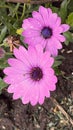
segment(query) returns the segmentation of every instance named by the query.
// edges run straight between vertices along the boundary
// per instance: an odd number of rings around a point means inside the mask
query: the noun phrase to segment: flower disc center
[[[42,36],[46,39],[51,37],[52,35],[52,29],[48,27],[44,27],[41,32]]]
[[[38,80],[42,79],[43,75],[41,68],[37,67],[36,67],[32,68],[32,69],[30,74],[32,79],[36,81],[40,81]]]

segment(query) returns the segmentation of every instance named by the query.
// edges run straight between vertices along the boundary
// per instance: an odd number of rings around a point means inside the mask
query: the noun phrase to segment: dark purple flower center
[[[40,81],[38,80],[42,79],[43,75],[43,73],[41,69],[42,68],[37,67],[33,67],[31,70],[30,74],[31,78],[35,81]]]
[[[42,36],[46,39],[51,37],[52,35],[52,29],[48,27],[44,27],[41,32]]]

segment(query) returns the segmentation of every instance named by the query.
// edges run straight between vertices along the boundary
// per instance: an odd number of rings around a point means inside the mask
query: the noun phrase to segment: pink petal
[[[19,71],[20,70],[13,68],[15,67],[8,67],[4,69],[4,73],[7,75],[13,75],[20,74],[24,74],[23,70]]]
[[[34,42],[35,42],[35,37],[31,36],[33,37],[25,37],[24,39],[24,43],[27,43],[28,45],[32,45],[34,46],[36,44],[38,43],[36,43],[33,45]]]
[[[24,19],[26,20],[23,20],[22,28],[25,30],[29,28],[32,28],[33,27],[29,21],[27,20],[29,19]]]
[[[43,88],[41,85],[39,88],[40,93],[39,98],[39,103],[41,106],[44,102],[45,97],[44,92],[44,90],[42,90]]]
[[[20,93],[17,93],[17,92],[13,94],[13,99],[16,100],[21,97]]]
[[[29,96],[25,96],[27,97],[22,97],[22,103],[24,104],[28,104],[29,102]]]
[[[53,41],[52,46],[56,47],[56,49],[62,49],[62,43],[61,45],[60,40],[61,42],[60,37],[56,37],[58,36],[52,38]],[[59,34],[59,36],[60,36],[60,35]]]
[[[27,104],[28,103],[30,99],[30,95],[32,95],[31,90],[33,86],[33,90],[34,89],[34,85],[32,81],[30,80],[26,80],[24,84],[23,92],[24,92],[22,96],[22,100],[23,104]]]
[[[50,54],[49,51],[46,51],[43,55],[41,59],[40,60],[40,65],[42,62],[42,67],[45,67],[43,66],[47,67],[51,67],[53,65],[54,61],[54,60],[51,56],[50,58]],[[46,60],[45,61],[45,59],[46,59]]]
[[[50,73],[48,73],[49,71],[48,69],[46,73],[45,72],[44,81],[45,81],[50,84],[54,84],[57,83],[57,78],[54,74],[54,71],[53,73],[51,68]]]
[[[14,92],[13,99],[22,98],[24,97],[31,87],[28,87],[30,86],[25,83],[27,83],[25,79],[24,81],[16,85],[14,84],[15,85]],[[29,85],[29,80],[28,83]],[[28,97],[29,97],[29,96],[28,95]]]
[[[22,99],[22,103],[25,104],[29,103],[30,92],[30,88],[27,92],[27,89],[25,94],[24,92],[24,94],[21,99]]]
[[[54,14],[50,15],[48,24],[53,30],[55,28],[57,19],[58,17],[56,13],[52,13]]]
[[[33,17],[34,18],[38,20],[41,24],[43,26],[44,26],[44,22],[42,17],[40,13],[36,11],[33,11],[32,15]]]
[[[14,58],[10,58],[9,60],[8,58],[8,65],[9,63],[12,67],[17,68],[20,70],[23,69],[21,70],[25,70],[25,65],[23,64],[24,63],[19,60]]]
[[[19,48],[19,50],[15,48],[14,50],[14,54],[16,58],[23,62],[25,67],[27,68],[28,66],[28,69],[31,63],[29,61],[29,57],[26,52],[25,50],[27,49],[24,48],[25,53],[22,53],[20,50]]]
[[[55,91],[56,89],[56,85],[54,84],[55,85],[52,84],[49,88],[50,91]]]
[[[49,18],[49,16],[50,10],[48,14],[48,11],[45,7],[41,6],[39,8],[39,13],[42,15],[45,25],[48,26]]]
[[[30,101],[32,105],[32,106],[36,105],[39,99],[39,86],[37,82],[34,86],[34,90],[33,88],[33,86],[31,90]]]
[[[11,84],[15,83],[19,83],[23,81],[24,81],[25,78],[24,75],[20,74],[14,74],[13,76],[11,72],[11,75],[5,77],[4,80],[6,83]]]
[[[53,30],[53,35],[55,36],[63,32],[63,29],[60,25],[59,27],[55,26],[55,28]]]
[[[19,49],[20,52],[24,54],[22,55],[26,54],[27,56],[28,52],[23,46],[20,46]]]
[[[49,91],[54,91],[56,89],[56,85],[55,85],[57,82],[57,77],[53,75],[49,76],[50,75],[46,74],[44,80],[45,84],[48,88]]]
[[[29,29],[25,30],[22,34],[23,36],[28,37],[33,37],[31,36],[35,37],[40,35],[40,32],[38,30]]]
[[[56,89],[56,85],[53,83],[48,84],[50,83],[45,84],[48,86],[49,91],[55,91]]]
[[[49,39],[46,47],[46,51],[49,51],[51,55],[55,57],[56,56],[58,55],[58,51],[56,47],[51,44],[53,44],[51,40],[52,39]]]
[[[14,91],[13,98],[15,100],[22,97],[23,90],[22,92],[21,88],[17,88],[17,91],[15,93]]]
[[[43,55],[43,47],[39,44],[38,44],[35,46],[37,53],[41,54],[42,53]]]
[[[49,8],[47,9],[48,11],[49,16],[52,15],[52,10]]]
[[[48,81],[50,77],[51,79],[54,74],[54,70],[53,69],[48,67],[49,68],[45,68],[45,66],[43,70],[44,72],[44,78],[49,78],[48,79]],[[46,77],[46,76],[47,76],[48,77]]]
[[[50,93],[48,88],[46,84],[45,83],[44,81],[43,86],[43,90],[46,98],[47,96],[49,98],[50,97]]]
[[[70,26],[66,24],[62,24],[61,27],[63,28],[63,32],[65,32],[69,30]]]
[[[61,35],[58,35],[56,36],[59,41],[61,42],[65,42],[66,40],[65,36]]]
[[[30,61],[32,62],[32,67],[34,65],[35,66],[40,65],[40,61],[43,54],[43,49],[41,45],[39,44],[38,43],[35,47],[29,46],[28,49],[30,57]]]
[[[14,88],[15,86],[14,85],[10,85],[7,90],[9,93],[13,93],[14,92]]]
[[[18,85],[17,82],[11,84],[8,88],[8,92],[11,93],[16,93],[18,90],[18,93],[21,93],[22,91],[23,94],[24,84],[24,79],[22,82],[18,82]],[[21,91],[21,92],[20,92],[20,91]]]
[[[47,39],[46,41],[41,35],[42,39],[40,43],[42,46],[44,50],[45,48],[47,43]]]
[[[37,54],[35,47],[33,47],[29,45],[28,49],[30,60],[30,61],[32,65],[32,66],[36,66],[37,64],[37,57],[38,59]]]
[[[51,84],[46,84],[48,87],[49,91],[55,91],[56,89],[56,85],[52,83],[53,84],[49,83]]]
[[[40,105],[44,103],[45,96],[48,97],[50,97],[50,94],[48,89],[43,82],[42,85],[40,82],[39,89],[40,93],[39,98],[39,103]]]
[[[33,37],[33,36],[29,38],[30,37],[26,37],[24,40],[24,42],[30,45],[35,46],[36,44],[40,44],[42,40],[42,36],[41,38],[40,35],[36,37]]]
[[[61,24],[61,18],[59,17],[57,17],[56,23],[56,27],[59,27]]]
[[[40,30],[42,27],[41,23],[36,19],[34,18],[28,18],[29,21],[33,27],[33,29]]]

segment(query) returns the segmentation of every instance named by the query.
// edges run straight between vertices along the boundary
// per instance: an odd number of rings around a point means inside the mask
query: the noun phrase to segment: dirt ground
[[[5,88],[0,96],[0,130],[59,130],[73,130],[73,126],[71,124],[66,118],[60,110],[54,104],[51,99],[46,99],[43,105],[42,106],[38,105],[37,105],[34,107],[33,108],[30,104],[26,105],[23,105],[21,101],[22,100],[15,100],[17,101],[12,100],[12,95],[8,93],[7,92]],[[70,116],[73,120],[73,45],[72,43],[68,45],[70,46],[64,46],[60,53],[65,57],[62,64],[59,68],[61,71],[63,75],[58,76],[58,80],[57,87],[56,91],[51,93],[51,96],[53,96],[61,106]],[[0,75],[2,78],[3,76],[2,71]]]

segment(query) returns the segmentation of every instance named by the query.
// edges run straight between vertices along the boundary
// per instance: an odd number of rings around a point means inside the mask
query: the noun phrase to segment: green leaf
[[[67,15],[67,8],[70,1],[71,0],[63,0],[62,4],[61,5],[59,14],[62,19],[63,24],[64,23],[66,19]]]
[[[65,59],[64,56],[60,55],[59,55],[54,59],[57,60],[61,60],[61,61]]]
[[[0,36],[0,44],[2,42],[7,32],[7,27],[5,26],[2,30]]]
[[[73,12],[71,13],[70,13],[67,20],[66,19],[66,23],[73,27]]]
[[[7,59],[12,57],[12,54],[6,54],[4,58],[0,59],[0,69],[3,69],[8,66],[7,60],[9,60]]]
[[[53,65],[53,68],[55,68],[62,64],[62,60],[66,59],[62,56],[60,55],[59,54],[56,58],[55,56],[55,61]]]
[[[59,68],[58,67],[54,68],[55,72],[55,74],[58,75],[56,76],[61,75],[61,70],[57,69]]]
[[[2,89],[8,86],[7,85],[0,77],[0,94],[2,90]]]
[[[55,61],[53,65],[53,68],[57,67],[62,64],[62,61]]]
[[[71,13],[73,10],[73,0],[70,0],[69,5],[68,3],[68,8],[70,11]]]
[[[70,42],[73,42],[73,38],[72,33],[71,33],[68,31],[64,33],[65,38],[66,36],[66,40],[65,43],[64,41],[65,45],[69,45]]]

